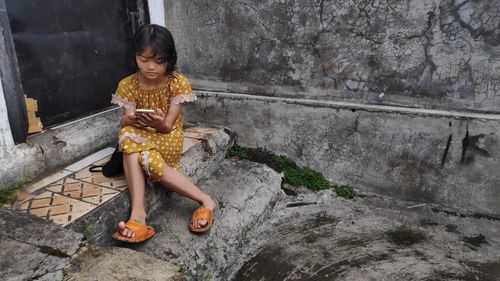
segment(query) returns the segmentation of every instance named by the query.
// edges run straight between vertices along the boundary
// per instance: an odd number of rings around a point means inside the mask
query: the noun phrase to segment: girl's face
[[[165,74],[167,66],[165,58],[157,55],[153,56],[154,52],[150,47],[146,47],[142,53],[136,55],[136,62],[140,72],[148,79],[155,80],[161,77]]]

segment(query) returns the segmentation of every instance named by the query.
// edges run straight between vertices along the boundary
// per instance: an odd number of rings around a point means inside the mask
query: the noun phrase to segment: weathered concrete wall
[[[328,102],[224,93],[200,92],[199,100],[186,110],[189,121],[218,124],[230,127],[238,133],[238,143],[243,146],[267,148],[274,152],[288,155],[300,163],[322,171],[331,182],[351,184],[361,189],[419,202],[435,203],[465,211],[500,216],[500,137],[498,133],[500,128],[500,115],[473,114],[372,105],[352,104],[340,102]]]
[[[11,131],[8,117],[7,108],[4,96],[3,87],[1,80],[0,82],[0,154],[2,161],[7,158],[4,157],[6,152],[1,148],[6,148],[14,146],[14,142]]]
[[[305,96],[309,98],[350,98],[363,102],[393,104],[415,107],[499,111],[500,97],[500,2],[493,0],[480,1],[464,0],[405,0],[401,1],[355,0],[293,0],[289,1],[261,0],[212,1],[204,0],[191,0],[181,1],[165,0],[166,24],[173,31],[178,49],[180,70],[188,75],[198,89],[291,96]]]
[[[118,120],[121,115],[121,110],[116,108],[83,119],[54,128],[48,130],[40,134],[29,137],[26,143],[15,145],[12,140],[10,129],[0,127],[2,134],[0,138],[0,157],[2,161],[0,164],[0,188],[10,183],[17,182],[23,177],[34,180],[38,177],[52,172],[105,147],[116,143],[119,124]],[[3,114],[1,104],[0,105],[0,114]]]

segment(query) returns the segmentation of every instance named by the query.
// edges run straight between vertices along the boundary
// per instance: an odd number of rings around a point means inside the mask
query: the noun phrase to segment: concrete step
[[[63,274],[63,269],[69,266],[71,261],[71,256],[76,253],[84,236],[69,230],[65,229],[46,220],[14,210],[6,208],[0,208],[0,234],[2,238],[0,241],[0,280],[44,280],[62,280]]]
[[[225,157],[227,150],[232,146],[234,141],[232,132],[228,129],[220,127],[203,127],[194,127],[186,129],[186,136],[196,141],[190,148],[183,153],[180,163],[180,170],[191,179],[194,183],[198,183],[201,179],[209,177],[213,172],[219,169],[220,164]],[[86,238],[93,244],[98,245],[106,245],[113,241],[111,234],[115,231],[117,224],[120,220],[126,220],[129,216],[130,206],[128,190],[125,190],[116,196],[86,214],[73,222],[66,226],[80,233],[84,233]],[[146,207],[148,216],[172,195],[165,187],[148,182],[146,196]]]
[[[64,280],[108,280],[112,279],[143,280],[181,280],[180,267],[171,263],[164,258],[158,259],[139,252],[123,248],[98,246],[111,244],[111,234],[115,231],[118,220],[127,219],[130,206],[126,182],[122,176],[106,178],[100,173],[88,173],[89,164],[105,163],[114,149],[106,149],[85,158],[48,177],[34,183],[19,197],[19,201],[11,208],[0,209],[0,234],[5,238],[0,241],[0,254],[2,258],[0,265],[0,280]],[[185,128],[185,143],[180,165],[183,173],[196,183],[203,179],[211,176],[214,171],[218,170],[228,149],[233,144],[234,134],[228,129],[222,127],[190,126]],[[146,197],[148,213],[152,212],[171,196],[167,189],[149,184]]]
[[[182,267],[185,279],[194,280],[228,280],[228,274],[241,266],[243,248],[248,244],[252,231],[268,217],[274,203],[282,192],[281,187],[281,175],[265,165],[246,161],[235,161],[225,160],[212,176],[199,182],[199,187],[217,200],[218,204],[215,214],[213,227],[208,233],[197,235],[189,232],[188,225],[192,212],[196,209],[197,204],[185,198],[175,194],[159,208],[149,216],[147,223],[155,227],[157,234],[149,241],[141,245],[131,245],[115,242],[109,245],[124,246],[144,253],[159,259],[165,259]]]
[[[50,221],[11,209],[0,208],[0,253],[1,258],[0,269],[0,280],[39,280],[52,281],[69,280],[73,281],[94,280],[181,280],[180,268],[172,263],[162,260],[156,259],[141,253],[122,248],[110,247],[86,246],[83,240],[83,235],[57,225]]]

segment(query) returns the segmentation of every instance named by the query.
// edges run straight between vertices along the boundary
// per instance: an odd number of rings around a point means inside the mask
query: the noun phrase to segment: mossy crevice
[[[260,163],[265,164],[279,173],[285,173],[283,178],[284,182],[294,186],[303,186],[311,190],[317,191],[330,188],[331,184],[322,174],[308,167],[300,167],[290,158],[284,155],[276,155],[269,151],[261,148],[251,148],[241,147],[235,144],[228,152],[226,156],[228,158],[246,159],[247,160]]]
[[[71,256],[59,249],[48,246],[38,246],[38,249],[39,247],[41,253],[47,254],[53,256],[60,257],[64,258],[69,257]]]
[[[92,225],[86,220],[83,221],[74,228],[74,231],[83,235],[85,240],[91,242],[93,242],[92,237],[93,239],[93,232]]]
[[[344,184],[346,185],[339,185],[334,187],[337,196],[342,197],[346,199],[352,199],[356,197],[357,195],[357,193],[351,185],[350,185]]]
[[[387,234],[388,236],[390,241],[398,245],[406,246],[410,246],[416,243],[418,243],[427,240],[427,239],[426,235],[422,232],[408,227],[403,225],[404,226],[401,226],[397,229],[392,231],[388,231]]]

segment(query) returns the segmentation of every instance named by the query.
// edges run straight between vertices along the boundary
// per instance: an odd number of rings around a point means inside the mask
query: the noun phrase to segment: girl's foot
[[[213,212],[216,206],[216,205],[215,201],[211,200],[213,199],[209,197],[205,201],[201,202],[202,205],[208,208]],[[205,227],[208,223],[209,222],[203,219],[201,219],[194,222],[193,227],[196,229],[200,229]]]
[[[124,221],[120,221],[118,224],[118,230],[120,234],[126,237],[131,238],[135,237],[136,235],[133,231],[127,228],[126,229],[126,224]],[[131,216],[129,220],[133,220],[139,223],[146,225],[146,219],[145,221],[146,216],[145,213],[142,217],[142,215],[136,216]]]
[[[147,226],[139,221],[137,220],[131,219],[126,222],[124,226],[121,230],[121,233],[119,229],[113,234],[113,238],[120,241],[130,243],[140,243],[145,241],[149,239],[155,235],[155,231],[153,227]]]

